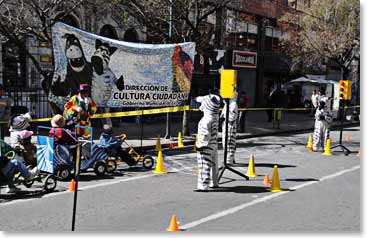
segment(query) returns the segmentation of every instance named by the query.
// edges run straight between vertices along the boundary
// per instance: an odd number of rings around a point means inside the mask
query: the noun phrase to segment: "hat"
[[[88,84],[80,84],[79,89],[80,92],[89,92],[90,90],[90,88]]]
[[[65,119],[62,115],[58,114],[57,114],[52,118],[51,122],[51,126],[54,127],[63,127],[65,124]]]
[[[112,127],[109,125],[108,124],[104,124],[103,127],[103,129],[104,133],[111,134],[112,132]]]
[[[22,114],[13,116],[10,120],[10,125],[12,129],[18,130],[25,129],[31,125],[29,123],[32,119],[30,113],[25,113],[27,114]]]
[[[22,130],[19,135],[21,139],[25,139],[31,137],[33,135],[33,131],[26,130]]]

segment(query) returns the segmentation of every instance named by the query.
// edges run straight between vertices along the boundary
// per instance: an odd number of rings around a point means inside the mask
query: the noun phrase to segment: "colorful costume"
[[[92,116],[97,110],[96,104],[91,97],[87,96],[83,96],[84,92],[89,92],[89,86],[83,83],[80,87],[80,92],[76,95],[72,96],[68,102],[64,106],[64,113],[67,120],[73,120],[77,125],[82,126],[91,126],[91,122],[90,120]],[[78,129],[77,132],[78,136],[89,135],[88,130]]]
[[[235,159],[236,143],[237,122],[238,112],[238,107],[236,102],[236,98],[229,100],[229,110],[228,131],[228,137],[227,156],[226,160],[228,164],[232,164],[235,163],[234,157]],[[226,111],[227,109],[226,100],[224,106],[221,116],[224,120],[222,124],[222,142],[223,148],[225,148],[226,122]]]
[[[315,151],[319,151],[323,152],[326,144],[326,140],[330,137],[330,126],[332,122],[332,114],[330,110],[329,100],[328,99],[325,95],[321,95],[320,97],[318,106],[315,115],[315,126],[313,136],[313,150]]]
[[[218,127],[219,113],[220,101],[220,97],[216,95],[209,94],[209,95],[198,97],[194,100],[202,104],[199,108],[204,114],[198,125],[198,138],[196,143],[197,151],[198,168],[199,170],[197,184],[197,189],[194,191],[208,191],[209,186],[214,187],[218,187],[218,167],[217,150],[218,146],[217,141]]]

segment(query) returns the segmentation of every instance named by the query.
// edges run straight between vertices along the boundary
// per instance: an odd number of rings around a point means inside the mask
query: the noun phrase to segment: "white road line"
[[[140,179],[148,178],[154,176],[156,176],[156,174],[149,174],[147,175],[146,175],[124,179],[102,183],[92,185],[88,185],[83,187],[78,187],[78,191],[82,191],[87,190],[98,187],[120,183],[127,182]],[[30,198],[18,200],[12,200],[14,201],[0,203],[0,207],[4,207],[5,206],[23,202],[26,202],[41,199],[38,197],[34,197],[36,198]],[[40,198],[43,198],[55,196],[58,196],[63,194],[70,193],[70,194],[72,193],[68,191],[64,191],[62,192],[58,192],[46,194]]]
[[[82,187],[78,187],[78,192],[83,191],[99,187],[110,185],[137,180],[147,178],[154,176],[157,176],[157,174],[149,174],[145,175],[122,179],[118,180],[95,184]],[[36,198],[31,198],[15,200],[8,202],[6,202],[0,203],[0,207],[2,207],[18,203],[26,202],[41,199],[38,197],[34,197]],[[61,191],[63,192],[58,192],[46,194],[41,197],[42,198],[57,196],[64,194],[71,193],[68,191]],[[180,172],[190,167],[186,167],[186,168],[180,170],[175,168],[170,169],[172,170],[167,170],[167,172]]]
[[[180,226],[181,229],[189,229],[195,227],[199,225],[207,222],[213,220],[232,214],[237,212],[243,209],[272,199],[286,194],[290,192],[291,191],[285,191],[276,193],[257,199],[256,199],[250,202],[239,205],[222,211],[208,216],[203,218]],[[298,189],[317,183],[330,179],[331,179],[344,174],[345,173],[351,172],[355,170],[360,169],[360,166],[354,166],[354,167],[336,172],[336,173],[325,176],[319,179],[319,181],[311,181],[289,188],[290,190],[294,190]]]

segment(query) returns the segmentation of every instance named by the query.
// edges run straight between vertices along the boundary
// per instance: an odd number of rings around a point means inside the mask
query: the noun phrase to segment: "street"
[[[357,157],[357,152],[347,156],[335,149],[332,156],[327,156],[314,152],[309,152],[305,146],[310,132],[304,134],[280,135],[237,140],[236,163],[234,168],[242,173],[246,173],[250,156],[254,154],[255,168],[257,177],[247,180],[227,170],[220,181],[220,188],[206,193],[198,193],[192,192],[196,185],[196,154],[191,152],[192,147],[163,151],[164,163],[167,174],[158,175],[138,167],[129,170],[124,164],[113,175],[98,177],[92,172],[80,176],[75,227],[75,231],[162,232],[166,232],[172,215],[176,215],[182,232],[232,232],[236,233],[261,232],[361,232],[361,157]],[[58,186],[53,194],[43,194],[40,187],[33,186],[30,190],[22,187],[23,192],[16,195],[5,195],[1,190],[0,199],[0,231],[31,231],[54,232],[71,230],[73,202],[74,193],[68,192],[69,182],[58,182]],[[278,165],[279,176],[282,192],[274,193],[267,191],[270,186],[262,183],[266,173],[272,178],[274,165]],[[360,127],[345,128],[344,135],[349,134],[352,141],[342,143],[354,152],[360,150]],[[332,145],[338,143],[339,131],[331,131]],[[219,161],[223,161],[223,150],[219,149]],[[153,153],[155,160],[157,155]]]

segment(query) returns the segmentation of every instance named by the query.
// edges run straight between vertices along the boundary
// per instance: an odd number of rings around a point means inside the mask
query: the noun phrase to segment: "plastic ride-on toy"
[[[151,169],[154,165],[154,161],[153,157],[149,155],[145,155],[145,156],[138,153],[126,140],[127,135],[125,134],[121,134],[115,137],[121,139],[124,144],[128,147],[128,154],[132,156],[135,160],[137,165],[140,161],[145,169]],[[110,159],[108,162],[107,172],[111,173],[112,172],[117,168],[117,164],[121,163],[123,162],[121,158],[113,158],[115,159]]]
[[[8,180],[0,173],[0,186],[2,186],[10,184],[19,185],[23,184],[26,188],[31,188],[35,181],[43,184],[43,189],[48,193],[54,191],[57,185],[57,182],[54,175],[53,176],[53,171],[50,166],[53,162],[53,158],[45,154],[41,154],[45,156],[37,157],[37,166],[40,172],[39,174],[32,179],[26,179],[18,172],[12,180]],[[4,155],[10,159],[13,159],[16,155],[16,151],[9,151]],[[31,170],[32,166],[26,166]],[[4,143],[2,140],[0,143]]]

